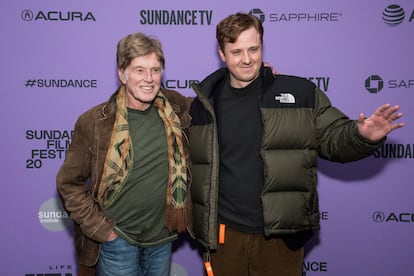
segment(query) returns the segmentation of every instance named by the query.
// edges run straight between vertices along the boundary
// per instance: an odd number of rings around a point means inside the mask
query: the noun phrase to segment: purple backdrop
[[[220,66],[216,49],[215,26],[223,17],[239,11],[252,12],[264,21],[265,33],[264,57],[280,72],[308,77],[327,93],[335,105],[355,119],[361,111],[370,115],[378,105],[388,102],[401,105],[406,127],[391,135],[382,149],[368,159],[344,165],[320,161],[319,183],[322,229],[308,245],[302,275],[367,276],[412,275],[414,216],[412,174],[414,149],[413,114],[414,84],[413,63],[414,2],[409,0],[385,1],[324,1],[320,0],[268,1],[196,1],[86,1],[22,0],[0,2],[1,52],[1,90],[4,95],[0,115],[6,122],[1,134],[1,170],[3,177],[0,204],[3,220],[1,231],[1,275],[77,275],[72,240],[71,223],[59,202],[55,186],[56,173],[62,162],[76,118],[87,109],[107,99],[118,86],[115,58],[116,42],[127,34],[138,31],[157,36],[163,43],[166,59],[165,86],[193,96],[189,84],[200,79]],[[202,264],[194,242],[184,235],[174,248],[172,276],[202,275]]]

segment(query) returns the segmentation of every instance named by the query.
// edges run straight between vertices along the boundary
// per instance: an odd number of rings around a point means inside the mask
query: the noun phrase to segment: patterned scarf
[[[163,94],[160,91],[154,102],[159,115],[164,123],[166,133],[168,150],[169,172],[166,201],[166,225],[170,232],[175,231],[181,232],[185,230],[189,220],[189,211],[185,203],[187,196],[188,189],[187,172],[187,167],[182,139],[182,133],[180,120]],[[98,199],[102,204],[104,208],[112,204],[122,188],[132,168],[132,155],[131,138],[129,133],[125,87],[121,85],[117,98],[117,109],[115,117],[115,121],[102,175],[99,187]]]

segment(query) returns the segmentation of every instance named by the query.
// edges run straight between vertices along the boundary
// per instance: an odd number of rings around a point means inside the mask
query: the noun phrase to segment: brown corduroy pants
[[[217,250],[211,252],[211,264],[215,276],[301,276],[304,254],[304,247],[294,251],[288,248],[285,244],[282,239],[274,238],[265,239],[264,235],[252,234],[247,234],[236,231],[227,227],[225,233],[225,239],[224,244],[219,244]]]

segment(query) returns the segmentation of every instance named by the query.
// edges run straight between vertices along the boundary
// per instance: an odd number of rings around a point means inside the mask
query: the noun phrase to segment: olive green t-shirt
[[[168,163],[167,144],[164,124],[162,120],[159,116],[155,106],[151,105],[147,110],[143,111],[128,109],[128,119],[129,129],[132,141],[133,155],[133,165],[132,170],[123,187],[113,204],[108,207],[104,210],[105,214],[116,221],[115,232],[123,238],[132,243],[139,246],[151,246],[175,239],[177,235],[170,235],[164,225],[164,215],[166,204],[166,195],[168,176]]]

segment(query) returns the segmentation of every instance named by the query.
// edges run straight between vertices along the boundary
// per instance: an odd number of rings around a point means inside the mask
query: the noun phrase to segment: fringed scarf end
[[[192,211],[191,204],[188,204],[188,202],[185,202],[185,207],[183,208],[175,208],[171,205],[168,205],[166,209],[165,218],[165,222],[166,226],[170,233],[175,232],[181,233],[185,231],[186,231],[187,227],[191,227],[192,221]]]

